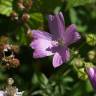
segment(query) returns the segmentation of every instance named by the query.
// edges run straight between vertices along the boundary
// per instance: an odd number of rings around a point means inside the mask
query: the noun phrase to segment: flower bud
[[[96,35],[94,34],[90,34],[86,35],[86,42],[91,46],[95,46],[96,44]]]
[[[80,68],[78,71],[78,77],[83,80],[87,79],[87,76],[84,70],[84,68]]]
[[[86,71],[88,75],[88,77],[94,89],[96,90],[96,67],[88,67],[90,68],[86,68]]]
[[[24,5],[23,4],[19,2],[20,3],[17,3],[18,8],[22,9],[21,10],[25,9]]]
[[[8,78],[8,82],[7,80],[8,85],[13,85],[14,83],[14,82],[13,78]]]
[[[22,16],[22,21],[27,22],[29,20],[30,16],[28,13],[24,13]]]
[[[89,60],[94,60],[96,56],[96,54],[95,50],[92,50],[88,52],[88,56]]]
[[[74,59],[73,64],[74,62],[77,67],[82,67],[84,62],[84,60],[82,58],[78,57]]]
[[[19,19],[18,15],[14,10],[10,15],[11,19],[14,20],[18,20]]]
[[[87,67],[94,67],[93,63],[91,62],[84,62],[84,65]]]

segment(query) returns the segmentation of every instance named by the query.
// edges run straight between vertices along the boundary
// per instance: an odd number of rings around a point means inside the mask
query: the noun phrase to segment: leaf
[[[75,11],[72,7],[69,11],[70,18],[72,23],[76,24],[78,21],[78,19],[76,11]]]
[[[92,92],[93,90],[91,83],[90,84],[89,80],[86,80],[86,84],[85,82],[87,92]]]
[[[44,74],[40,73],[36,74],[36,73],[33,75],[32,82],[35,86],[36,85],[40,84],[40,85],[44,84],[42,85],[47,85],[48,84],[48,80],[46,76]]]
[[[40,74],[42,75],[39,77],[39,79],[41,82],[42,83],[45,85],[49,84],[48,83],[48,80],[46,76],[44,74]]]
[[[16,38],[19,43],[20,44],[27,45],[28,41],[27,40],[26,31],[25,33],[24,27],[19,27],[21,28],[18,28],[16,36]]]
[[[67,1],[67,5],[66,9],[69,9],[73,7],[84,5],[91,4],[96,2],[96,0],[69,0]]]
[[[30,18],[29,25],[33,28],[37,28],[41,26],[42,24],[43,26],[43,20],[44,22],[42,13],[38,12],[34,12],[36,13],[32,13],[30,14]]]
[[[40,13],[34,13],[30,14],[31,19],[33,19],[39,22],[43,22],[43,15]]]
[[[14,0],[0,0],[0,14],[2,14],[8,16],[9,16],[12,11],[12,1]]]
[[[32,7],[32,11],[37,12],[35,11],[45,13],[49,14],[47,13],[52,12],[53,12],[58,5],[59,7],[62,3],[63,5],[62,0],[35,0],[35,1]]]
[[[72,7],[69,11],[69,12],[71,23],[76,24],[78,32],[85,32],[87,28],[87,26],[86,25],[82,25],[83,21],[79,18],[77,11],[73,8]]]
[[[72,79],[74,78],[69,77],[65,77],[64,80],[64,84],[66,82],[67,83],[75,81]]]

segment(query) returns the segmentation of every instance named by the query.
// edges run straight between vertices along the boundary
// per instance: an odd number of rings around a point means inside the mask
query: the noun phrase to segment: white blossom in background
[[[6,96],[6,95],[5,91],[0,90],[0,96]]]
[[[22,96],[24,92],[25,91],[20,92],[19,93],[18,88],[16,88],[16,94],[15,92],[14,96]]]
[[[18,87],[16,90],[16,93],[14,93],[14,96],[23,96],[24,91],[20,92],[18,92]],[[0,96],[7,96],[7,92],[2,90],[0,92]],[[9,96],[9,95],[8,94],[8,96]]]
[[[12,78],[8,78],[7,84],[5,89],[4,90],[0,90],[0,96],[23,96],[24,91],[19,92],[17,87],[15,86],[13,86],[14,80]]]

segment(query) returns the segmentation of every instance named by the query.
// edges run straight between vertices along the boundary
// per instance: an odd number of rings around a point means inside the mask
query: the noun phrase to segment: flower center
[[[58,41],[53,41],[51,42],[53,46],[58,46],[59,42],[58,44]]]
[[[60,46],[64,46],[65,44],[63,39],[59,39],[58,42],[58,43]]]
[[[56,47],[56,46],[61,45],[59,46],[64,46],[65,45],[64,40],[60,39],[59,40],[53,41],[52,40],[52,45]]]

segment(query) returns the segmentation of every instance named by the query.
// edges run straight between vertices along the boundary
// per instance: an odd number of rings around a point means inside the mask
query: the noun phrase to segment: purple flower
[[[88,75],[90,81],[94,89],[96,90],[96,67],[92,67],[90,68],[86,68],[86,71]]]
[[[51,33],[41,31],[39,30],[32,30],[32,35],[34,39],[31,43],[30,45],[34,50],[33,57],[36,58],[41,58],[47,56],[54,55],[53,58],[53,67],[57,67],[61,65],[65,62],[69,60],[70,56],[70,52],[69,51],[68,46],[73,43],[80,39],[80,36],[78,32],[76,32],[76,26],[73,24],[71,25],[67,28],[65,28],[64,22],[64,18],[62,13],[60,12],[59,14],[53,15],[49,15],[48,17],[48,21],[50,32]]]

